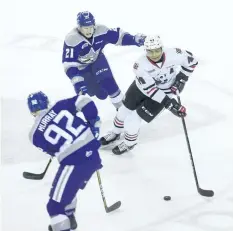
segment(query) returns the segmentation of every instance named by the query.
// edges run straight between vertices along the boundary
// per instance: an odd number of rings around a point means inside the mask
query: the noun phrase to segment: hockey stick
[[[52,161],[52,159],[51,157],[45,169],[42,173],[39,174],[27,172],[23,172],[23,177],[27,179],[36,180],[42,180],[44,177]]]
[[[106,213],[109,213],[117,209],[121,206],[121,201],[118,201],[109,207],[108,208],[106,200],[105,198],[102,184],[100,174],[98,170],[96,171],[97,175],[98,181],[101,194],[105,209]]]
[[[181,117],[182,122],[185,135],[188,149],[189,151],[191,161],[194,175],[196,185],[198,193],[203,196],[208,197],[213,197],[214,195],[214,191],[210,190],[201,189],[199,185],[199,184],[196,171],[194,161],[192,154],[191,147],[189,139],[186,125],[184,117]],[[181,100],[179,95],[177,93],[177,97],[179,104],[181,104]]]

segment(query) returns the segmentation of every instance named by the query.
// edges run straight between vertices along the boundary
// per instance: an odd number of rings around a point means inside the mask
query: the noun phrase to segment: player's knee
[[[100,81],[99,84],[105,91],[106,89],[106,91],[110,97],[113,96],[115,96],[113,95],[118,93],[116,92],[120,92],[119,88],[113,76],[108,77],[110,78],[106,78]]]
[[[132,113],[132,111],[126,107],[125,107],[124,103],[119,109],[116,116],[119,120],[124,121],[126,117]]]
[[[131,115],[127,117],[125,121],[125,132],[131,134],[137,134],[139,131],[141,123],[141,117],[136,113],[138,112],[134,111],[130,114]]]
[[[69,218],[65,215],[61,214],[54,216],[51,218],[51,226],[53,231],[61,231],[70,230],[71,227]]]
[[[136,144],[137,142],[138,135],[141,123],[141,119],[137,113],[136,111],[133,111],[131,115],[126,118],[125,123],[125,131],[124,135],[125,143],[127,146],[132,146]]]
[[[108,94],[106,90],[104,89],[100,89],[100,90],[97,94],[96,92],[96,97],[101,100],[105,100],[108,96]]]
[[[123,93],[118,89],[119,90],[115,93],[111,95],[110,96],[111,101],[112,103],[117,109],[121,107],[123,103],[124,95],[125,94],[121,94]]]
[[[47,204],[47,209],[48,213],[50,216],[50,217],[54,216],[58,214],[65,214],[65,209],[64,205],[55,201],[51,199],[50,199],[48,203]]]

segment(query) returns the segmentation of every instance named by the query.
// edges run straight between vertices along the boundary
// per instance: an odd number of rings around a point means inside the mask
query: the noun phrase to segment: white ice
[[[75,25],[77,11],[90,10],[95,15],[97,22],[113,27],[119,26],[132,33],[160,34],[166,46],[190,50],[201,60],[182,95],[182,102],[188,109],[187,125],[199,181],[202,188],[215,190],[214,198],[204,198],[197,193],[191,165],[181,122],[170,113],[165,113],[148,125],[142,125],[139,144],[129,153],[122,156],[115,156],[106,150],[100,150],[104,166],[101,174],[108,205],[118,200],[123,201],[120,210],[111,214],[106,214],[103,207],[96,177],[92,178],[85,190],[80,192],[78,197],[77,218],[80,230],[85,231],[213,231],[233,231],[233,142],[232,138],[233,122],[232,118],[233,108],[232,43],[233,39],[232,28],[233,21],[231,0],[213,1],[162,0],[124,1],[91,0],[87,1],[69,0],[65,1],[45,0],[36,1],[24,0],[9,0],[2,3],[0,17],[1,25],[1,63],[0,67],[1,79],[1,161],[1,231],[39,231],[46,230],[50,220],[45,209],[51,184],[58,165],[56,161],[53,162],[45,178],[40,181],[23,180],[22,171],[42,172],[49,158],[32,146],[28,139],[28,133],[33,121],[27,109],[26,96],[33,91],[42,90],[54,101],[74,95],[74,91],[63,71],[61,60],[62,45],[65,34]],[[110,44],[105,50],[117,81],[124,92],[134,78],[132,70],[133,63],[143,51],[143,48],[129,47],[116,47]],[[109,100],[102,102],[95,99],[103,121],[102,135],[110,129],[115,112]],[[167,203],[162,199],[166,195],[170,195],[173,199]]]

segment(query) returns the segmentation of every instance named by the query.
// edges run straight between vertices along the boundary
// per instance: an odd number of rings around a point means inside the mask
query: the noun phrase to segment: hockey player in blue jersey
[[[111,69],[103,52],[104,47],[108,44],[113,44],[123,46],[133,45],[138,46],[143,46],[145,36],[138,34],[134,36],[121,30],[120,28],[110,29],[103,25],[96,24],[94,16],[88,11],[78,13],[77,18],[77,26],[66,36],[63,49],[63,63],[65,72],[73,84],[77,94],[87,94],[91,96],[95,96],[100,99],[103,100],[109,96],[113,105],[117,108],[121,106],[124,95],[121,92],[113,76]]]
[[[59,101],[53,106],[49,108],[49,101],[47,96],[41,92],[37,92],[29,95],[28,100],[28,106],[30,111],[35,118],[35,123],[30,132],[30,139],[33,145],[50,155],[57,158],[60,165],[53,182],[50,194],[50,198],[47,205],[47,210],[51,218],[51,223],[48,230],[55,231],[68,231],[76,229],[77,225],[74,214],[76,206],[76,195],[79,189],[84,189],[87,182],[95,171],[102,168],[101,160],[98,151],[100,144],[97,139],[99,135],[100,120],[96,106],[89,96],[82,95]],[[75,115],[78,112],[82,112],[87,122]]]

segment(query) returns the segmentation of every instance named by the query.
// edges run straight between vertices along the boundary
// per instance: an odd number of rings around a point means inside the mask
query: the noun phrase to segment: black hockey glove
[[[188,77],[184,74],[181,71],[178,75],[177,73],[175,84],[174,82],[173,86],[171,86],[171,89],[172,93],[176,95],[182,92],[184,88],[187,81],[188,81]]]
[[[185,117],[186,115],[186,108],[180,104],[174,99],[170,99],[170,101],[167,101],[165,105],[165,108],[171,111],[175,116],[180,117]]]

